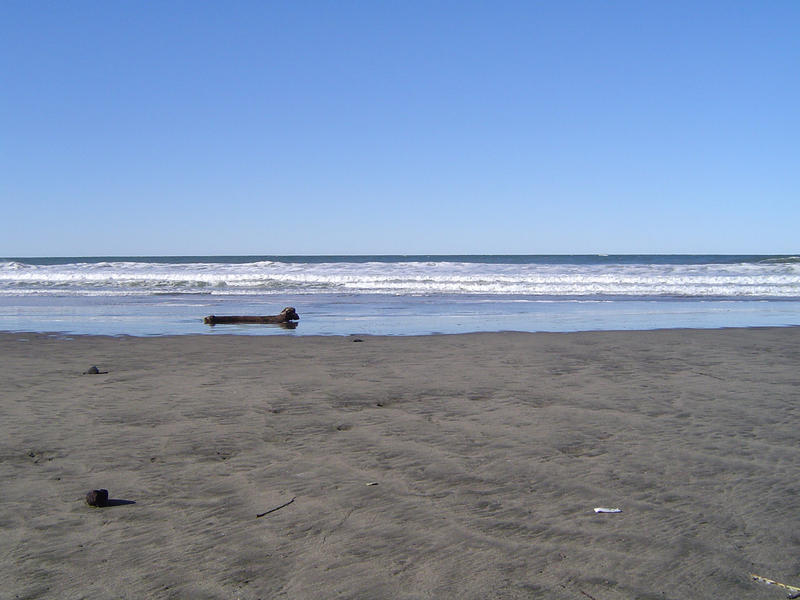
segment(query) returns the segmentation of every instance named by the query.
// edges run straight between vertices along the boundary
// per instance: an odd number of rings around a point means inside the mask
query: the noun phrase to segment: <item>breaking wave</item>
[[[435,260],[364,260],[321,262],[317,259],[304,261],[256,260],[249,262],[176,262],[137,260],[91,260],[51,264],[39,264],[17,260],[0,262],[0,295],[144,295],[183,294],[239,295],[248,294],[331,294],[451,295],[468,294],[545,297],[616,298],[667,297],[761,299],[800,298],[800,257],[790,256],[730,263],[720,262],[608,261],[519,260],[512,262]]]

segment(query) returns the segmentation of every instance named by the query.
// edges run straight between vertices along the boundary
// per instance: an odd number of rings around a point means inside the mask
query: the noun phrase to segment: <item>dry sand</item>
[[[146,339],[0,334],[0,477],[0,598],[243,598],[500,598],[611,599],[785,598],[785,591],[750,580],[751,572],[800,587],[800,328],[695,331],[607,332],[564,334],[481,334],[396,338],[301,337],[201,336]],[[88,508],[83,495],[103,486],[114,499],[136,502],[104,508]],[[620,514],[594,514],[600,506],[622,508]],[[259,519],[256,515],[294,499],[292,503]],[[92,364],[108,374],[81,375]]]

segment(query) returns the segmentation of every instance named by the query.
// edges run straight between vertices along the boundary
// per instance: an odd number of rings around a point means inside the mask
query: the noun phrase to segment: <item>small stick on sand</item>
[[[289,505],[295,501],[296,497],[293,497],[292,499],[285,503],[281,505],[271,509],[263,513],[259,514],[256,515],[256,518],[259,518],[276,511]]]
[[[782,583],[751,573],[750,576],[753,580],[770,585],[774,585],[789,591],[793,593],[788,597],[796,597],[795,594],[800,592],[800,587],[798,587]]]

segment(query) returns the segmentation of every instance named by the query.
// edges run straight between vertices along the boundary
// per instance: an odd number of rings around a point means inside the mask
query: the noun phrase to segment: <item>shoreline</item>
[[[41,336],[58,339],[83,338],[122,339],[129,338],[139,340],[172,338],[179,339],[204,338],[210,337],[221,338],[251,338],[260,339],[266,337],[271,339],[284,337],[298,339],[354,338],[352,337],[373,338],[403,339],[460,336],[503,335],[551,335],[610,334],[644,334],[652,332],[698,332],[752,330],[773,330],[800,329],[799,324],[788,324],[784,325],[758,325],[707,327],[666,327],[646,329],[595,329],[560,331],[551,331],[547,330],[537,331],[511,330],[451,332],[434,332],[422,334],[382,334],[360,333],[302,334],[292,330],[262,334],[227,332],[214,330],[197,333],[175,333],[139,335],[122,333],[113,334],[73,333],[58,331],[12,330],[0,330],[0,336],[24,335]],[[260,327],[250,325],[246,327]],[[226,327],[224,325],[214,327]]]
[[[775,598],[776,590],[750,579],[749,573],[798,586],[796,520],[800,509],[800,433],[797,429],[800,350],[798,327],[511,333],[507,332],[397,336],[305,336],[190,335],[139,337],[0,332],[0,380],[4,381],[0,443],[3,501],[0,505],[0,590],[28,598],[118,597],[277,598],[353,597],[386,598],[713,598],[726,597]],[[120,504],[100,509],[87,507],[84,494],[103,487]],[[621,508],[620,514],[595,514],[595,507]],[[108,374],[82,375],[93,364]]]

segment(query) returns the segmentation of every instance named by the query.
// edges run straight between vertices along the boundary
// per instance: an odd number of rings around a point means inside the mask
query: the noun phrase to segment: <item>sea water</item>
[[[491,256],[309,256],[12,258],[0,259],[0,330],[115,335],[221,334],[341,335],[356,334],[414,335],[484,331],[570,331],[696,327],[703,328],[800,325],[800,256],[663,255]],[[284,306],[294,306],[302,318],[295,330],[266,325],[230,325],[210,327],[201,322],[205,315],[248,315],[277,314]]]

